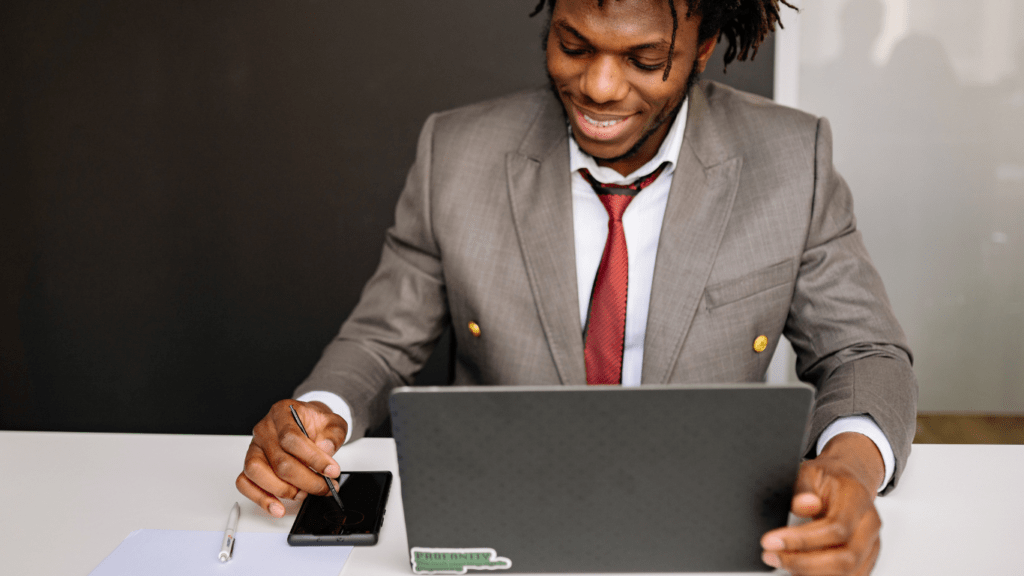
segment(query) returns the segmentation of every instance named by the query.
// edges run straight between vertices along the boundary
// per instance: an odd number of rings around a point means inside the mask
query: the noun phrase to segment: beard
[[[668,122],[674,121],[687,97],[690,90],[700,78],[696,59],[692,66],[679,102],[669,110],[663,111],[643,133],[635,144],[623,154],[609,158],[603,158],[592,155],[581,148],[579,149],[597,162],[611,163],[627,159],[637,155],[652,135]],[[563,116],[567,124],[571,124],[568,114],[558,89],[553,78],[548,72],[549,88],[555,97],[562,105]]]

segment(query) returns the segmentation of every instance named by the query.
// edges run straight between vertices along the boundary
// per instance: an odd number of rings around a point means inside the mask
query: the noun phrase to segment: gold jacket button
[[[768,343],[768,338],[764,335],[759,335],[755,340],[753,344],[753,348],[755,352],[760,353],[764,351],[767,347]]]
[[[479,337],[481,334],[481,328],[476,322],[470,321],[468,324],[468,328],[471,333],[474,337]]]

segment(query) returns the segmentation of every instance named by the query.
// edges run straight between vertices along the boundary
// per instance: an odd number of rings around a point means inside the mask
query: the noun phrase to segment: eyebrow
[[[626,52],[636,52],[648,49],[664,49],[670,46],[670,43],[664,40],[636,45],[627,48]],[[571,34],[580,40],[588,44],[592,44],[589,39],[580,32],[570,25],[564,20],[559,20],[553,24],[558,28]]]

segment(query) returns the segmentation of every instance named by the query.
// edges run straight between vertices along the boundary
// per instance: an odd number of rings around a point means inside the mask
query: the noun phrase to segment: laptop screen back
[[[481,558],[461,551],[493,551],[492,572],[559,572],[768,571],[760,559],[759,538],[768,530],[786,524],[793,485],[805,443],[814,390],[806,385],[773,386],[743,385],[608,387],[577,386],[404,388],[394,391],[390,404],[396,443],[409,546],[425,560],[432,550],[442,567],[447,558]]]

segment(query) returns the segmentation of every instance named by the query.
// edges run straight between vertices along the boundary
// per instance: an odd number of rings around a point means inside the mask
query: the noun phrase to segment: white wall
[[[830,118],[835,139],[835,163],[853,189],[859,225],[913,348],[920,387],[919,410],[1024,413],[1024,0],[802,0],[797,31],[784,41],[797,47],[778,56],[787,60],[777,73],[798,78],[776,86],[778,94],[796,93],[787,98],[807,111]],[[795,15],[787,9],[784,22],[792,22]]]

